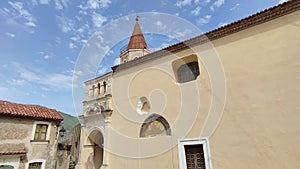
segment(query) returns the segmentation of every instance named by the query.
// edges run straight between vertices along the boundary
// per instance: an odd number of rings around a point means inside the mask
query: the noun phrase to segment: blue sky
[[[203,32],[209,31],[283,2],[282,0],[271,0],[265,1],[259,0],[249,1],[243,0],[239,1],[233,0],[186,0],[172,1],[164,0],[160,1],[140,0],[67,0],[35,0],[19,1],[11,0],[12,1],[0,0],[0,65],[0,99],[14,102],[30,104],[36,104],[56,109],[72,115],[81,114],[81,112],[75,112],[72,93],[72,85],[73,75],[81,72],[75,72],[74,69],[80,53],[92,35],[106,25],[121,17],[129,15],[133,16],[137,13],[150,12],[166,13],[183,19],[194,25]],[[94,74],[94,76],[104,73],[110,70],[110,66],[117,64],[119,55],[118,50],[127,43],[128,39],[122,39],[118,44],[108,51],[104,59],[105,63],[99,63],[99,68]],[[150,35],[145,36],[152,48],[156,49],[167,46],[178,41],[179,39],[167,40],[163,37]],[[127,22],[131,30],[134,25],[134,19]],[[157,20],[155,24],[161,27],[165,24]],[[178,32],[179,36],[185,32]],[[92,77],[86,76],[86,80]]]

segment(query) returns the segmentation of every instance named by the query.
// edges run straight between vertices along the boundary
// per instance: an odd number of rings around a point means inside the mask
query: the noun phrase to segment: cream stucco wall
[[[222,120],[219,125],[215,133],[210,137],[211,149],[211,153],[213,160],[213,167],[225,169],[230,168],[299,168],[300,147],[296,145],[300,142],[299,113],[299,97],[300,91],[299,87],[300,81],[299,77],[300,69],[300,47],[300,11],[294,13],[244,31],[232,35],[214,42],[223,64],[227,80],[227,94],[226,105]]]
[[[179,168],[177,143],[179,139],[190,138],[209,138],[212,165],[213,169],[241,169],[268,168],[273,169],[278,168],[300,168],[300,149],[297,145],[300,141],[300,129],[298,124],[300,117],[298,105],[300,64],[299,56],[300,52],[300,12],[298,11],[270,21],[204,44],[140,64],[118,71],[112,75],[111,97],[112,111],[110,133],[105,138],[109,143],[108,149],[109,155],[107,168],[141,168],[145,169],[160,168]],[[215,92],[213,96],[212,81],[212,74],[208,70],[208,65],[212,66],[210,58],[219,56],[224,69],[226,81],[226,98],[224,112],[215,119],[221,118],[220,123],[208,123],[209,111],[214,109],[211,105],[212,97],[219,97]],[[200,76],[194,81],[180,84],[176,82],[176,78],[172,64],[178,59],[193,55],[197,56],[200,68]],[[171,126],[171,136],[160,136],[152,138],[139,138],[140,128],[145,119],[154,113],[163,116]],[[139,98],[144,96],[148,98],[151,106],[149,114],[141,115],[135,111]],[[82,135],[87,133],[82,129]]]
[[[112,119],[112,125],[114,129],[129,137],[138,138],[141,123],[151,113],[162,114],[171,125],[176,124],[176,118],[181,114],[193,112],[193,103],[180,113],[180,103],[188,104],[190,100],[180,101],[180,94],[193,95],[196,90],[188,90],[193,89],[192,82],[181,84],[176,83],[174,74],[171,68],[171,63],[177,58],[188,56],[195,53],[200,57],[209,57],[217,52],[224,67],[227,91],[225,108],[223,116],[217,129],[212,135],[206,135],[205,131],[202,131],[210,104],[211,98],[211,92],[210,79],[203,64],[201,64],[201,74],[195,82],[199,91],[200,99],[199,114],[185,138],[209,137],[210,146],[213,168],[299,168],[300,148],[296,145],[300,140],[300,129],[297,125],[299,117],[299,109],[297,96],[299,92],[299,80],[298,76],[300,72],[299,61],[300,46],[299,11],[277,19],[219,39],[212,42],[215,52],[207,48],[207,44],[194,47],[190,50],[184,50],[172,56],[166,56],[160,59],[138,65],[114,74],[112,92],[114,105]],[[178,157],[177,146],[173,149],[158,156],[138,160],[112,155],[110,163],[112,168],[117,168],[124,165],[128,168],[178,168]],[[152,107],[148,115],[138,115],[135,110],[138,98],[144,96],[148,97]],[[172,135],[171,142],[176,143],[177,137]],[[118,144],[122,145],[122,141],[116,142],[112,140],[112,144]],[[142,148],[131,147],[133,152]],[[189,85],[190,86],[181,90],[178,88]],[[163,109],[160,103],[166,103]],[[176,128],[171,132],[176,133]],[[162,146],[157,143],[157,147]]]

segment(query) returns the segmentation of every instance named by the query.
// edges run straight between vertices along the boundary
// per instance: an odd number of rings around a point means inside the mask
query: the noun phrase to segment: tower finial
[[[140,17],[140,16],[137,15],[136,17],[136,21],[138,21]]]

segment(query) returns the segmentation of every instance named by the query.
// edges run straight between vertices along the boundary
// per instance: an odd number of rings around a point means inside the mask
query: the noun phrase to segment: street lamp
[[[62,126],[60,130],[59,129],[59,133],[60,137],[64,137],[66,131],[63,126]]]

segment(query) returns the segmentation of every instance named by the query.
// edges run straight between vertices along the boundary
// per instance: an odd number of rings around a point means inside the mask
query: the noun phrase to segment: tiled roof
[[[25,145],[24,143],[19,143],[21,144],[0,144],[0,155],[13,155],[22,154],[26,154]]]
[[[26,151],[12,151],[4,152],[0,151],[0,155],[13,155],[22,154],[26,154]]]
[[[63,121],[63,118],[56,110],[36,105],[29,105],[14,103],[9,102],[5,101],[0,101],[0,115],[3,116],[3,115],[8,116],[21,117],[37,119],[44,120]]]
[[[269,21],[277,18],[291,13],[300,10],[300,0],[290,0],[290,1],[283,3],[255,14],[227,25],[219,28],[185,41],[181,42],[165,48],[161,50],[148,54],[144,56],[112,67],[113,72],[132,67],[132,66],[140,64],[158,58],[168,55],[169,53],[173,53],[181,51],[197,45],[203,44],[213,40],[215,40],[229,35],[249,28]]]
[[[143,35],[142,31],[138,22],[138,19],[135,24],[134,29],[129,42],[127,47],[127,51],[129,49],[148,49],[148,47]]]

